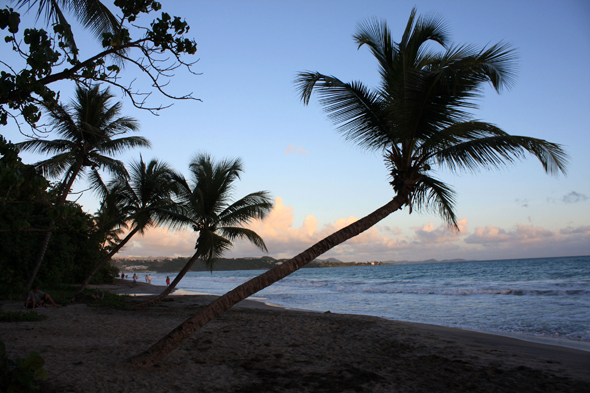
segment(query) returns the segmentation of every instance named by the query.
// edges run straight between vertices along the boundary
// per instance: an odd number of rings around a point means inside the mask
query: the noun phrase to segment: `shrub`
[[[48,316],[39,314],[33,311],[29,312],[15,311],[17,312],[9,311],[0,311],[0,322],[32,322],[46,320]]]
[[[49,374],[43,367],[44,361],[40,355],[34,351],[29,352],[27,359],[17,359],[13,361],[7,358],[5,344],[0,340],[0,391],[10,393],[14,393],[27,392],[31,390],[38,390],[40,386],[37,381],[48,378]]]

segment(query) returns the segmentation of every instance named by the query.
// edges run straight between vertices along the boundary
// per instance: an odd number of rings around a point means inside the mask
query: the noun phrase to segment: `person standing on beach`
[[[137,281],[137,277],[138,277],[136,273],[134,273],[133,278],[133,282],[136,283]]]
[[[148,282],[151,286],[152,280],[151,274],[150,273],[148,276]]]
[[[166,279],[166,283],[169,287],[170,283],[170,279],[168,275]]]
[[[124,281],[125,279],[125,275],[122,271],[121,276],[121,280]]]
[[[145,282],[148,283],[149,283],[148,275],[146,274],[145,278]]]

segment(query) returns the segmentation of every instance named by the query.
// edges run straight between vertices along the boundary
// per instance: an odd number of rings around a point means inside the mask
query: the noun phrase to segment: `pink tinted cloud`
[[[546,241],[554,238],[558,235],[558,231],[552,231],[539,227],[535,227],[527,225],[518,224],[515,230],[510,232],[490,225],[484,228],[476,227],[473,234],[466,238],[465,242],[469,244],[485,244],[511,242],[512,243],[529,243],[533,242]]]
[[[455,232],[443,224],[436,226],[431,222],[414,228],[412,232],[404,237],[400,228],[377,225],[327,252],[320,259],[332,257],[345,261],[369,261],[445,259],[459,258],[474,259],[497,259],[519,257],[578,255],[590,254],[590,226],[569,227],[553,231],[540,227],[518,224],[513,231],[490,225],[475,228],[472,233],[468,233],[467,218],[458,221],[460,232]],[[336,231],[357,220],[355,217],[341,218],[331,223],[321,225],[313,215],[309,215],[298,225],[294,223],[293,207],[285,204],[282,198],[276,197],[273,209],[265,220],[252,222],[249,227],[258,233],[264,240],[272,258],[291,258]],[[170,231],[160,228],[147,231],[143,237],[137,235],[121,252],[120,256],[191,256],[194,252],[194,246],[197,236],[193,231]],[[231,257],[263,256],[263,252],[246,242],[238,241],[226,256]]]
[[[458,229],[452,228],[445,224],[442,224],[435,228],[433,223],[431,222],[420,227],[413,227],[416,237],[419,242],[428,244],[454,242],[460,240],[460,236],[465,234],[467,231],[467,219],[464,218],[457,221]]]

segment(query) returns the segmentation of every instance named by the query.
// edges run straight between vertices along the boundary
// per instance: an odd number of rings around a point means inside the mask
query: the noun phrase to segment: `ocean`
[[[519,338],[590,350],[590,256],[572,257],[442,263],[389,265],[358,267],[315,268],[301,269],[249,298],[292,309],[377,316],[388,319],[437,325],[511,336]],[[221,295],[262,272],[261,271],[236,271],[189,272],[177,288],[207,294]],[[155,285],[163,285],[167,275],[173,280],[174,274],[151,274]]]

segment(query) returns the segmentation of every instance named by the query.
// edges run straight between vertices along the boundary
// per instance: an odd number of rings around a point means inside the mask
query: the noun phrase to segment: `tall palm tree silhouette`
[[[46,176],[56,178],[64,176],[58,188],[56,206],[63,205],[75,181],[91,169],[104,169],[114,174],[126,174],[126,169],[122,162],[113,158],[117,154],[134,147],[149,147],[150,143],[145,138],[138,136],[118,137],[128,132],[137,130],[139,126],[135,119],[128,117],[119,117],[122,107],[120,102],[110,104],[113,97],[108,88],[100,91],[99,85],[95,85],[89,88],[78,86],[75,92],[75,97],[69,105],[59,105],[46,109],[49,113],[49,125],[63,138],[52,140],[36,138],[16,144],[20,150],[36,152],[53,156],[34,165]],[[48,232],[42,242],[32,275],[27,284],[26,291],[31,286],[45,254],[52,232]]]
[[[494,125],[474,120],[467,111],[476,107],[472,100],[481,95],[484,84],[489,82],[497,91],[510,85],[514,60],[513,51],[505,45],[494,45],[480,50],[470,46],[453,46],[449,42],[441,20],[417,18],[413,9],[400,42],[394,42],[386,22],[371,20],[360,25],[354,39],[359,46],[367,46],[378,62],[381,82],[377,89],[371,90],[359,82],[345,83],[335,77],[315,72],[301,72],[295,80],[303,101],[307,105],[314,90],[319,94],[320,103],[345,137],[365,148],[381,152],[389,169],[394,196],[391,201],[368,215],[327,237],[288,261],[241,285],[217,299],[180,325],[146,351],[129,359],[132,364],[145,367],[155,364],[201,327],[237,303],[299,269],[323,253],[370,228],[393,212],[407,205],[410,210],[433,209],[449,224],[456,227],[453,192],[450,187],[432,176],[432,167],[439,166],[454,171],[470,171],[487,167],[495,168],[514,161],[529,153],[538,158],[547,173],[564,172],[567,156],[559,145],[533,138],[509,135]],[[427,43],[439,43],[443,52],[433,51]]]

